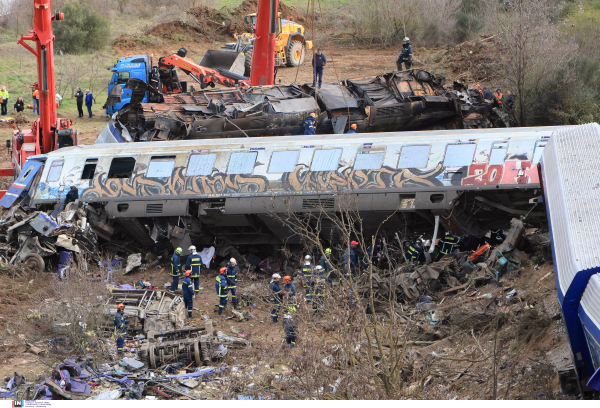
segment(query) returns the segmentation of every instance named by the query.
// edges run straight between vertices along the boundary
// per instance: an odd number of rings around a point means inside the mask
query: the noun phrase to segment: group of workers
[[[497,107],[501,108],[505,106],[509,111],[513,108],[515,100],[513,94],[508,90],[505,98],[503,94],[501,88],[497,88],[494,93],[486,87],[482,88],[480,84],[476,84],[474,88],[475,91],[478,92],[483,99],[493,102]]]
[[[304,135],[315,135],[316,133],[316,125],[317,117],[316,113],[313,112],[307,117],[304,123]],[[356,133],[357,128],[357,124],[353,123],[349,126],[349,129],[347,133],[350,134]]]

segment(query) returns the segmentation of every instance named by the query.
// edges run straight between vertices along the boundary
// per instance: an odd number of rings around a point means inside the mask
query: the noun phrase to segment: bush
[[[109,36],[109,27],[108,22],[93,9],[85,4],[81,0],[69,2],[64,8],[65,20],[54,25],[54,31],[56,38],[55,46],[57,50],[60,50],[66,53],[77,54],[100,49],[106,44]]]

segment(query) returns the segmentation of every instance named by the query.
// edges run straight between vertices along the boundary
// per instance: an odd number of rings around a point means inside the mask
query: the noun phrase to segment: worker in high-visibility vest
[[[219,300],[218,315],[221,315],[227,304],[228,290],[226,274],[227,272],[227,268],[223,266],[220,270],[219,275],[217,275],[216,280],[215,286],[216,290]]]
[[[174,293],[178,289],[179,279],[181,272],[181,259],[180,257],[182,252],[182,248],[177,247],[172,257],[171,262],[171,268],[170,275],[172,278],[171,288],[170,286],[169,292]]]
[[[443,257],[448,254],[452,253],[454,249],[454,246],[458,244],[460,240],[459,238],[454,236],[449,233],[447,233],[445,237],[440,241],[441,248],[433,261],[439,261]]]
[[[199,282],[200,274],[202,266],[202,259],[197,252],[196,247],[192,245],[189,247],[189,251],[191,251],[191,255],[187,257],[186,264],[186,270],[191,270],[191,279],[193,283],[194,291],[194,297],[199,291]]]

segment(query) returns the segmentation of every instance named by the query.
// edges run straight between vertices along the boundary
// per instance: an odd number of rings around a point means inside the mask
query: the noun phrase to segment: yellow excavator
[[[275,67],[296,67],[303,64],[307,50],[312,49],[312,41],[305,40],[305,28],[301,25],[296,23],[292,16],[285,19],[281,19],[281,13],[278,13],[276,32],[275,49]],[[244,76],[249,77],[250,73],[252,60],[253,44],[256,37],[254,33],[256,25],[257,14],[253,13],[244,17],[244,21],[252,27],[252,33],[244,33],[236,35],[236,42],[227,44],[218,51],[209,51],[206,53],[212,53],[211,58],[214,64],[220,59],[228,59],[226,53],[235,53],[229,59],[235,60],[237,56],[241,54],[244,58]]]

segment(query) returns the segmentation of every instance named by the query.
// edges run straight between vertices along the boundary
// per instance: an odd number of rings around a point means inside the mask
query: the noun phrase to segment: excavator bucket
[[[226,71],[242,76],[244,75],[244,68],[245,56],[241,53],[233,51],[213,50],[207,50],[199,64],[201,66],[221,72]]]

